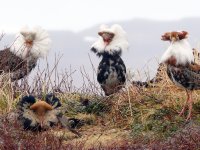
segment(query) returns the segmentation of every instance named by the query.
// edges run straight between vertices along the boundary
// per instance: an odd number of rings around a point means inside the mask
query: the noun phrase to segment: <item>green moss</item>
[[[97,101],[92,101],[89,105],[84,108],[83,112],[91,114],[101,115],[109,110],[108,104],[107,106],[105,103],[104,103],[100,101],[96,100]]]
[[[184,122],[184,119],[182,119],[179,117],[173,117],[177,115],[176,114],[173,109],[169,108],[165,108],[157,109],[152,108],[150,109],[140,110],[144,113],[138,113],[137,118],[134,118],[134,120],[132,124],[132,135],[137,136],[148,136],[148,133],[151,133],[151,138],[158,139],[162,138],[166,138],[170,136],[180,128],[181,124],[185,123]]]

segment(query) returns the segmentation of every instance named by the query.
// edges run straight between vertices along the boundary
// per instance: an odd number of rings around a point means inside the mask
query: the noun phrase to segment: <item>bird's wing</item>
[[[177,86],[184,87],[186,89],[193,90],[200,89],[200,76],[198,66],[195,65],[197,64],[191,64],[193,65],[183,66],[172,66],[168,65],[167,68],[167,73],[169,77]]]
[[[30,73],[33,68],[35,68],[36,64],[36,61],[32,60],[33,61],[25,61],[27,62],[20,66],[22,67],[19,68],[9,72],[11,80],[12,81],[18,80],[23,78]]]
[[[198,73],[199,71],[200,73],[200,65],[196,63],[192,63],[194,64],[191,64],[187,67],[188,69]]]
[[[183,75],[187,78],[188,82],[188,83],[193,84],[194,88],[195,87],[194,89],[196,89],[200,88],[200,65],[196,64],[190,64],[189,66],[183,69]]]
[[[1,50],[0,53],[0,68],[1,72],[7,73],[10,72],[14,71],[20,68],[23,64],[23,60],[17,56],[15,55],[11,52],[10,51],[8,47],[7,49]]]
[[[11,81],[18,80],[22,78],[28,74],[36,65],[36,59],[32,59],[28,60],[29,59],[24,60],[17,56],[11,52],[10,51],[8,47],[7,49],[3,50],[0,51],[0,74],[10,74]]]
[[[116,70],[118,74],[118,78],[120,82],[124,83],[126,80],[126,67],[122,59],[121,58],[117,60],[119,61],[116,63]]]

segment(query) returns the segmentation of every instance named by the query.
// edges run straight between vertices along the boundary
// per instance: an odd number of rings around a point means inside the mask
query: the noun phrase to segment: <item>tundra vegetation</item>
[[[121,149],[198,149],[200,146],[200,116],[199,114],[200,110],[199,91],[194,91],[194,107],[192,119],[187,122],[184,117],[179,117],[178,113],[181,109],[185,100],[185,91],[174,85],[168,78],[165,72],[164,65],[158,75],[161,81],[157,83],[153,83],[148,87],[138,87],[131,85],[123,89],[119,92],[109,96],[104,96],[103,92],[96,80],[96,75],[95,70],[93,78],[89,77],[83,66],[80,70],[67,69],[61,74],[58,69],[60,57],[56,55],[54,67],[50,67],[47,61],[45,69],[40,69],[39,65],[34,71],[36,75],[32,78],[28,77],[22,80],[11,83],[8,77],[1,76],[0,101],[0,149],[5,150],[10,149],[14,150],[23,149],[35,150],[36,149]],[[40,132],[24,131],[12,113],[17,111],[17,103],[22,96],[30,94],[40,98],[44,97],[47,93],[54,93],[61,101],[65,116],[69,119],[69,125],[83,136],[80,137],[66,129],[58,126],[46,131]],[[83,82],[82,86],[78,88],[74,86],[73,80],[73,76],[77,71],[80,72]],[[91,61],[92,68],[94,67]]]

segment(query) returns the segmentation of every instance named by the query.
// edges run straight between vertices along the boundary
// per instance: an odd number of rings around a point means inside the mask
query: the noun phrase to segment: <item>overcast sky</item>
[[[30,26],[39,25],[47,29],[60,30],[71,30],[76,32],[92,26],[96,24],[109,22],[114,21],[128,20],[136,18],[144,18],[158,20],[173,20],[185,18],[190,17],[200,17],[200,4],[199,0],[1,0],[0,7],[0,15],[1,21],[0,26],[0,30],[6,32],[19,30],[20,26],[28,25]]]

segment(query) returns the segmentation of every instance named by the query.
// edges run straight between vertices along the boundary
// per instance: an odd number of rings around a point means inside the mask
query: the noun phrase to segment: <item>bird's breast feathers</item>
[[[164,63],[169,62],[169,59],[174,58],[175,61],[176,59],[176,65],[185,65],[189,63],[189,64],[193,62],[194,60],[194,58],[192,49],[189,44],[187,40],[188,39],[183,39],[183,40],[172,43],[171,44],[165,52],[161,58],[161,63]]]

